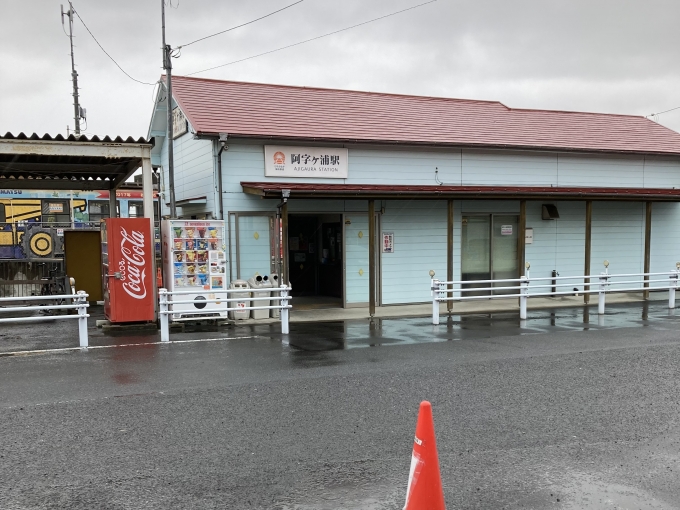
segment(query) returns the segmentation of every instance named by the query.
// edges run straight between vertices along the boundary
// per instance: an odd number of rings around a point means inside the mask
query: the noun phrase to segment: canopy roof
[[[226,81],[173,76],[173,96],[198,136],[216,136],[224,132],[231,138],[243,137],[269,140],[312,141],[327,143],[360,143],[466,147],[478,147],[615,153],[680,155],[680,134],[641,116],[509,108],[500,102],[443,98]]]
[[[64,138],[61,134],[53,137],[47,134],[41,137],[35,133],[30,136],[21,133],[16,136],[8,133],[0,138],[0,188],[11,189],[30,189],[113,190],[127,180],[142,163],[142,159],[150,159],[150,150],[154,144],[153,139],[149,140],[118,137],[114,139],[107,137],[100,139],[96,136],[89,138],[83,135]]]
[[[474,186],[430,185],[381,185],[359,184],[328,184],[284,182],[240,182],[245,193],[263,197],[280,199],[286,191],[290,198],[381,199],[427,198],[444,199],[454,198],[459,199],[509,199],[598,200],[631,200],[676,201],[680,200],[680,189],[563,187]]]

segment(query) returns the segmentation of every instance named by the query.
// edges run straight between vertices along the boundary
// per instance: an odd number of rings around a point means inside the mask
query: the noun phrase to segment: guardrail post
[[[161,335],[161,342],[169,342],[169,329],[168,298],[167,289],[163,288],[159,288],[159,315]]]
[[[598,298],[598,314],[602,316],[605,312],[605,299],[607,284],[609,276],[607,272],[602,272],[600,278],[600,282]]]
[[[525,276],[520,277],[520,319],[524,320],[527,319],[527,307],[528,291],[529,279]]]
[[[675,301],[676,291],[678,283],[678,275],[679,271],[677,269],[672,271],[671,272],[669,284],[669,309],[675,309]]]
[[[87,294],[83,291],[78,291],[77,294],[78,308],[79,338],[80,348],[87,348],[89,344],[88,338],[87,315]]]
[[[440,284],[438,279],[432,278],[432,294],[433,298],[432,317],[432,325],[439,325],[440,322],[439,311],[440,308],[439,303],[440,290],[439,292]]]
[[[280,305],[281,307],[280,313],[281,323],[281,330],[282,334],[289,335],[289,309],[287,308],[288,304],[288,287],[284,284],[282,284],[280,293],[281,297]]]

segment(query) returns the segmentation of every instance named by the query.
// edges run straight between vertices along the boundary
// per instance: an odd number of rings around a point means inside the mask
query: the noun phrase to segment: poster
[[[394,253],[394,232],[383,232],[382,237],[382,253]]]

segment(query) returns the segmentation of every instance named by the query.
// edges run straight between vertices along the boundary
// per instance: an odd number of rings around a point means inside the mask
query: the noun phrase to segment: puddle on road
[[[587,475],[583,475],[574,480],[573,485],[567,488],[567,495],[562,510],[610,510],[614,509],[623,510],[670,510],[677,509],[677,506],[672,506],[639,489],[625,485],[605,483]]]
[[[673,506],[640,489],[630,486],[602,481],[591,475],[579,473],[574,475],[570,481],[560,485],[555,485],[526,497],[506,508],[510,510],[541,510],[547,508],[552,508],[562,510],[677,510],[678,506]]]
[[[521,336],[566,331],[582,331],[636,327],[650,327],[660,330],[668,330],[676,327],[680,317],[676,317],[673,310],[668,310],[667,305],[660,301],[652,303],[610,306],[605,315],[597,315],[597,306],[552,310],[532,310],[527,320],[520,320],[517,313],[505,313],[441,316],[441,325],[433,326],[429,317],[377,319],[370,321],[352,321],[321,324],[311,332],[308,328],[298,334],[292,327],[291,346],[306,351],[323,351],[451,341],[487,339],[502,336]]]
[[[314,498],[305,498],[301,501],[293,503],[285,503],[280,506],[281,510],[336,510],[340,508],[344,510],[394,510],[403,508],[405,495],[405,486],[399,490],[392,488],[381,487],[365,488],[361,489],[348,487],[334,489]]]

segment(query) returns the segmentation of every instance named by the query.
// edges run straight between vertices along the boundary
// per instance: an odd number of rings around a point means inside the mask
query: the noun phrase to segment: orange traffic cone
[[[415,436],[407,490],[406,501],[404,510],[445,510],[445,504],[438,460],[431,404],[427,401],[421,402]]]

